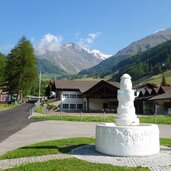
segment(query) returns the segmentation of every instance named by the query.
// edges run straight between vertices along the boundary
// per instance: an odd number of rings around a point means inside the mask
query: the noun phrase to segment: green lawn
[[[17,107],[19,105],[12,105],[4,104],[0,104],[0,111],[5,110],[11,109]]]
[[[109,164],[98,164],[92,163],[74,158],[70,158],[69,159],[55,160],[51,160],[46,162],[40,163],[40,162],[28,164],[5,170],[8,171],[149,171],[149,169],[148,168],[136,167],[127,167],[113,166]]]
[[[77,170],[82,171],[91,171],[89,170],[98,171],[105,171],[103,170],[110,171],[149,171],[149,169],[148,168],[138,167],[125,167],[113,166],[109,164],[97,164],[84,161],[74,158],[67,158],[69,159],[56,160],[52,160],[45,162],[38,162],[19,166],[14,168],[8,169],[5,171],[52,171],[50,170],[57,171],[73,171]],[[72,149],[81,145],[89,144],[93,144],[95,143],[95,139],[91,138],[79,137],[81,138],[72,138],[57,140],[43,142],[24,147],[9,152],[0,157],[0,159],[9,159],[23,157],[37,156],[53,154],[62,153],[67,153]],[[171,139],[167,139],[161,138],[160,140],[160,144],[162,145],[171,147]]]
[[[72,138],[57,140],[48,141],[44,142],[38,143],[24,147],[19,148],[15,150],[7,152],[7,153],[1,156],[0,157],[1,161],[3,159],[10,159],[23,157],[38,156],[53,154],[63,153],[67,153],[72,150],[72,149],[82,145],[91,144],[95,144],[95,139],[91,138],[82,137],[78,138]],[[160,138],[160,144],[162,145],[171,147],[171,139]]]
[[[54,115],[47,115],[45,116],[36,116],[32,117],[33,119],[38,120],[57,120],[72,121],[76,121],[91,122],[101,122],[105,121],[106,122],[110,122],[114,120],[114,116],[104,116],[106,117],[100,116],[82,116],[82,120],[80,116],[62,115],[64,116]]]
[[[143,82],[148,82],[158,84],[160,84],[162,79],[162,75],[164,75],[166,79],[167,84],[171,84],[171,70],[169,70],[161,74],[156,75],[142,81]]]
[[[139,116],[140,122],[141,123],[149,123],[164,124],[171,124],[171,116],[165,115],[158,115],[155,117],[156,119],[154,119],[154,116]],[[154,121],[156,120],[156,122]]]
[[[33,119],[38,120],[58,120],[71,121],[75,121],[92,122],[112,122],[116,119],[115,116],[107,116],[103,117],[103,115],[101,116],[82,116],[82,118],[79,116],[73,116],[69,115],[65,116],[67,115],[62,116],[52,115],[48,115],[44,116],[34,116]],[[148,123],[165,124],[171,124],[171,116],[157,115],[156,117],[156,121],[155,123],[154,116],[138,116],[139,120],[140,118],[140,123]]]
[[[7,152],[7,153],[1,156],[0,157],[1,161],[3,159],[8,159],[24,157],[36,156],[40,156],[45,155],[63,153],[67,153],[72,149],[77,147],[78,146],[88,144],[94,144],[95,142],[95,140],[91,138],[81,137],[79,138],[72,138],[57,140],[49,141],[38,143],[24,147],[19,148],[15,150]]]

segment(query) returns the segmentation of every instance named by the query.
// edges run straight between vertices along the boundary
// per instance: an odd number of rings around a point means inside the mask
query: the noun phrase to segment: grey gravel
[[[50,160],[60,159],[64,159],[66,158],[73,157],[69,154],[55,154],[51,155],[46,155],[42,156],[30,157],[19,158],[13,159],[0,160],[0,170],[4,170],[5,169],[10,168],[24,164],[36,162],[44,162]]]
[[[127,166],[134,167],[138,166],[147,167],[151,170],[154,171],[163,171],[167,170],[168,171],[170,170],[171,171],[171,148],[169,147],[161,146],[160,153],[159,153],[155,155],[138,157],[125,157],[111,156],[105,155],[100,153],[95,150],[95,145],[86,145],[73,149],[71,152],[71,154],[75,157],[79,159],[84,160],[95,163],[102,163],[109,164],[117,166]]]

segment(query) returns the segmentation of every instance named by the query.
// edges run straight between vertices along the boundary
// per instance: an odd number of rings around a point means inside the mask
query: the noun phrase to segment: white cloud
[[[56,36],[49,33],[45,35],[44,35],[40,42],[40,44],[39,42],[36,46],[35,44],[35,50],[36,54],[41,55],[45,54],[47,50],[48,51],[52,52],[59,51],[61,47],[62,37],[63,36]]]
[[[94,39],[100,35],[102,33],[99,32],[95,32],[97,33],[89,33],[88,36],[93,39]]]
[[[96,32],[94,33],[89,33],[87,37],[88,38],[80,38],[78,42],[79,45],[83,47],[90,48],[93,44],[95,39],[100,36],[101,32]]]

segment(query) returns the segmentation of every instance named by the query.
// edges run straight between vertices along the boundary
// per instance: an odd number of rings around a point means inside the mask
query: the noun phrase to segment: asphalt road
[[[0,142],[1,142],[13,134],[30,124],[33,121],[29,119],[28,120],[29,113],[29,109],[34,105],[30,103],[26,103],[21,105],[16,108],[8,110],[2,111],[0,111]]]

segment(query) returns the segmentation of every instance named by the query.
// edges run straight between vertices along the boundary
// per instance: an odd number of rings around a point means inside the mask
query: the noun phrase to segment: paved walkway
[[[37,121],[39,122],[34,122],[29,125],[11,136],[7,138],[7,139],[0,143],[0,155],[1,155],[7,152],[15,149],[20,147],[35,143],[44,141],[51,140],[66,138],[77,137],[95,137],[95,129],[96,123],[90,122],[78,122],[58,121]],[[43,157],[35,157],[28,159],[27,158],[19,159],[5,160],[0,162],[0,169],[5,168],[6,162],[12,165],[7,167],[12,167],[14,166],[13,162],[18,161],[19,165],[21,161],[22,164],[23,162],[24,161],[29,162],[39,160],[36,158],[43,158],[45,159],[41,161],[49,160],[49,157],[45,157],[41,156]],[[159,125],[160,133],[160,137],[165,138],[171,138],[171,125]],[[60,154],[62,155],[57,154],[59,155],[50,155],[50,157],[56,156],[55,160],[58,156],[59,158],[66,155]],[[68,155],[65,156],[69,157]]]
[[[72,155],[66,154],[55,154],[53,155],[48,155],[40,156],[32,157],[18,158],[14,159],[0,160],[0,170],[4,170],[10,168],[21,165],[22,164],[26,164],[36,162],[44,162],[50,160],[63,159],[71,157],[73,157]]]
[[[15,149],[20,147],[39,142],[58,139],[76,137],[95,137],[95,127],[96,123],[84,122],[76,122],[58,121],[41,121],[37,122],[34,122],[29,125],[11,136],[2,142],[0,144],[0,155],[1,155],[7,152]]]
[[[156,155],[136,157],[127,157],[111,156],[105,155],[97,152],[94,145],[86,145],[84,146],[83,146],[73,149],[71,153],[75,157],[79,159],[84,160],[95,163],[108,164],[110,164],[116,166],[120,166],[137,167],[139,166],[144,167],[148,167],[150,170],[155,171],[167,171],[171,170],[171,148],[167,147],[161,146],[160,151],[160,153],[156,154]]]

